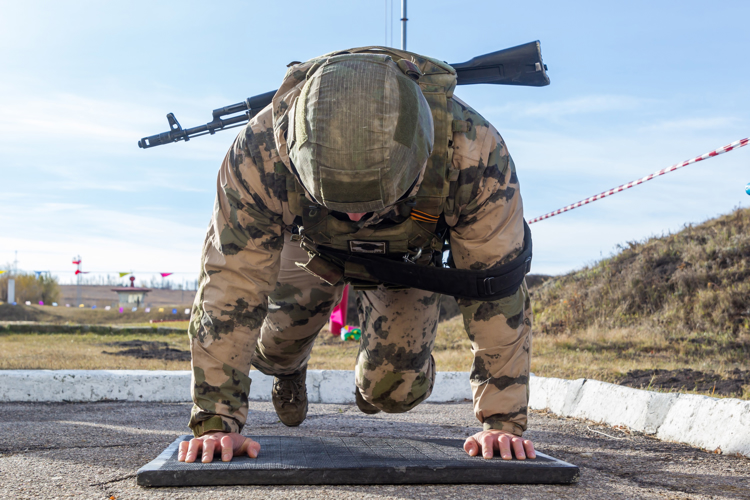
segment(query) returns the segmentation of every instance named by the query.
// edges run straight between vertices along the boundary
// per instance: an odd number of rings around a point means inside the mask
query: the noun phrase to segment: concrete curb
[[[0,402],[79,402],[116,401],[153,402],[190,402],[190,371],[106,370],[0,370]],[[354,372],[343,370],[309,370],[307,377],[308,400],[313,403],[354,403]],[[444,402],[459,401],[472,397],[466,372],[439,372],[436,379],[435,388],[429,400],[433,402]],[[273,378],[254,370],[250,374],[252,382],[250,399],[254,401],[270,401]]]
[[[1,370],[0,375],[0,402],[85,402],[108,401],[179,402],[190,401],[190,371],[110,370]]]
[[[713,451],[719,449],[724,453],[737,453],[750,457],[750,401],[729,398],[720,399],[697,395],[676,393],[660,393],[642,390],[586,379],[571,380],[537,377],[531,377],[529,408],[546,409],[559,415],[586,419],[611,425],[623,425],[632,430],[654,435],[659,439],[688,444]]]
[[[696,395],[645,391],[587,379],[569,380],[531,376],[529,408],[548,410],[558,415],[586,419],[611,425],[620,425],[670,441],[680,442],[710,450],[720,449],[724,453],[738,453],[750,457],[750,402],[736,399],[719,399]],[[0,402],[89,402],[98,401],[183,402],[190,401],[190,371],[73,370],[0,370]],[[307,379],[308,399],[314,403],[353,403],[354,372],[337,370],[309,370]],[[436,403],[472,400],[467,372],[438,372],[433,392],[428,401]],[[270,401],[272,378],[253,370],[250,374],[253,381],[250,400]]]
[[[61,333],[84,333],[109,334],[183,334],[188,330],[182,328],[160,327],[132,327],[126,326],[122,327],[103,325],[64,325],[49,323],[44,323],[4,322],[0,324],[0,333],[36,333],[40,334]]]

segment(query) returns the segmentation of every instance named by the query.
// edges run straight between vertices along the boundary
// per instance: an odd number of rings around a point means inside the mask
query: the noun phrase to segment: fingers
[[[479,451],[479,446],[476,440],[473,436],[469,436],[465,441],[463,448],[470,456],[476,456]]]
[[[214,439],[208,438],[203,440],[203,448],[202,463],[209,463],[213,461],[216,444],[216,440]]]
[[[526,456],[530,459],[535,459],[536,457],[535,449],[532,441],[528,440],[523,440],[523,445],[525,450]]]
[[[248,444],[248,455],[252,458],[257,458],[261,448],[261,445],[257,442],[254,441],[250,439],[248,439],[249,443]]]
[[[512,448],[515,455],[516,459],[521,460],[525,460],[526,458],[524,447],[523,439],[519,437],[512,437],[511,442]]]
[[[185,457],[185,462],[191,463],[194,462],[198,454],[202,447],[202,440],[197,438],[192,438],[189,442],[187,453]]]
[[[536,459],[536,453],[532,441],[500,431],[489,430],[481,432],[467,438],[464,443],[463,448],[469,456],[477,456],[481,450],[484,459],[491,459],[494,454],[494,450],[499,450],[500,457],[505,460],[512,460],[514,457],[519,460],[532,459]]]
[[[243,442],[238,451],[238,455],[240,454],[247,453],[248,456],[252,458],[257,458],[258,454],[260,450],[260,444],[256,442],[249,438],[245,438]]]
[[[233,456],[237,456],[245,454],[252,458],[257,458],[261,448],[260,444],[250,439],[235,433],[229,434],[217,433],[192,439],[188,442],[181,442],[178,449],[178,460],[186,462],[194,462],[202,449],[201,462],[208,463],[212,462],[216,453],[220,453],[222,461],[227,462],[232,460]],[[236,446],[235,443],[242,443]]]
[[[493,457],[494,451],[494,436],[490,433],[483,433],[480,439],[482,446],[482,454],[485,459],[489,459]]]
[[[497,441],[499,446],[500,454],[501,458],[505,460],[512,460],[511,447],[511,437],[506,434],[502,434],[497,437]]]
[[[233,446],[232,437],[226,435],[221,438],[220,442],[221,448],[221,457],[222,461],[227,462],[232,460],[233,454]]]

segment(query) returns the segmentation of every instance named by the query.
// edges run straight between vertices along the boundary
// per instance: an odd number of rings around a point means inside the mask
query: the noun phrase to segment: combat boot
[[[275,377],[272,392],[272,401],[277,414],[281,422],[287,426],[299,426],[306,418],[308,407],[308,402],[306,390],[306,369],[300,372],[283,376]]]
[[[381,410],[375,406],[365,400],[361,394],[359,388],[355,386],[355,400],[358,407],[363,413],[368,414],[378,414]]]

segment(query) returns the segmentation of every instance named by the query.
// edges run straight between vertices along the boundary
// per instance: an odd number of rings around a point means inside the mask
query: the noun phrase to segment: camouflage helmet
[[[404,60],[397,63],[389,56],[380,54],[343,54],[322,59],[310,68],[303,89],[289,111],[289,129],[287,139],[290,158],[304,187],[317,202],[334,211],[352,213],[361,213],[379,210],[396,203],[415,183],[424,168],[433,148],[434,136],[432,115],[428,104],[415,80],[419,75],[418,67]]]

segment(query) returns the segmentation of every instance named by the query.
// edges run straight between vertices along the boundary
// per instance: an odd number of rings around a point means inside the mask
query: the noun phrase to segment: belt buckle
[[[418,248],[417,254],[412,257],[408,254],[404,254],[403,257],[403,261],[406,263],[415,263],[416,260],[419,259],[422,253],[422,247]]]
[[[492,280],[495,278],[489,277],[488,277],[483,280],[484,294],[490,296],[488,295],[492,295]]]

